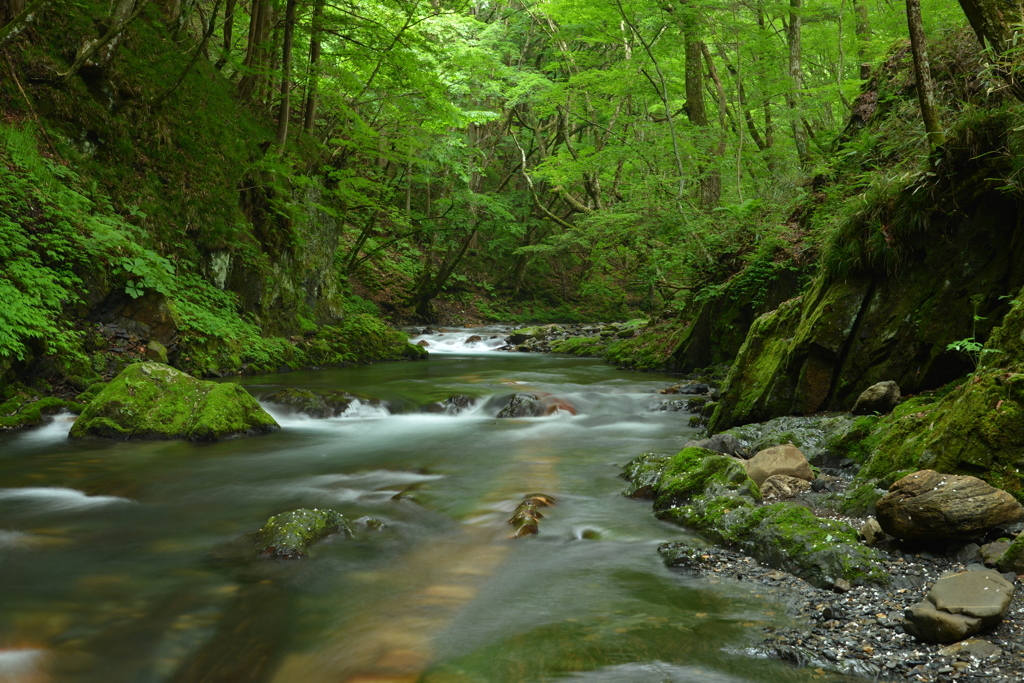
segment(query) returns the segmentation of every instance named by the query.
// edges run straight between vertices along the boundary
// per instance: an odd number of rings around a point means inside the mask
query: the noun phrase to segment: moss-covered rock
[[[262,434],[277,429],[278,425],[240,385],[198,380],[169,366],[147,362],[134,364],[124,370],[92,399],[73,426],[70,434],[71,438],[98,437],[123,440],[132,439],[188,439],[194,441],[212,441],[244,434]]]
[[[996,561],[996,565],[1001,572],[1013,572],[1019,575],[1024,573],[1024,534],[1019,534],[1010,545]]]
[[[602,356],[607,346],[606,340],[596,337],[570,337],[566,339],[553,342],[551,346],[551,351],[555,353],[559,353],[582,357],[597,357]]]
[[[255,535],[256,550],[260,556],[282,559],[295,559],[307,556],[310,547],[327,536],[336,533],[341,533],[348,537],[353,537],[353,528],[349,521],[341,514],[333,510],[307,509],[303,508],[273,516],[267,522]]]
[[[40,425],[46,417],[64,411],[78,414],[84,407],[80,402],[67,400],[51,396],[44,396],[39,392],[20,383],[15,383],[5,387],[0,397],[0,431],[12,430]]]
[[[691,446],[671,458],[648,454],[628,462],[623,473],[636,490],[644,489],[656,495],[655,506],[659,518],[689,527],[717,542],[732,545],[768,564],[791,572],[820,587],[832,587],[840,578],[854,585],[886,582],[886,575],[877,552],[860,544],[858,534],[852,527],[832,520],[820,519],[804,507],[787,503],[759,506],[760,492],[756,484],[748,478],[742,463],[732,458]]]
[[[979,373],[971,380],[954,387],[940,399],[923,398],[902,404],[889,416],[875,423],[875,427],[862,441],[862,447],[871,449],[859,476],[863,480],[876,479],[887,486],[911,470],[930,469],[945,473],[974,475],[1024,501],[1024,481],[1018,471],[1024,464],[1024,376],[1000,369],[990,369]]]
[[[682,451],[669,461],[658,483],[658,489],[654,505],[656,510],[660,510],[684,503],[697,495],[711,491],[718,493],[728,492],[756,500],[760,500],[760,494],[757,484],[748,478],[746,470],[742,462],[734,458],[696,447],[689,447]]]
[[[262,401],[285,406],[314,418],[322,419],[335,416],[334,411],[321,396],[307,389],[287,388],[262,397]]]

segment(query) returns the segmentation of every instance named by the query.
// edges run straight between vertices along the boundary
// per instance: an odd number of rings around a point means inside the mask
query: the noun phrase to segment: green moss
[[[262,401],[288,406],[313,418],[326,418],[334,416],[334,412],[327,404],[323,397],[309,390],[296,388],[287,388],[262,397]]]
[[[886,487],[903,474],[925,468],[943,472],[978,476],[1009,492],[1019,499],[1024,499],[1024,487],[1018,469],[1024,465],[1024,387],[1023,376],[1000,370],[986,370],[976,375],[974,380],[954,387],[940,399],[923,398],[906,402],[879,423],[869,441],[878,440],[859,475],[859,480],[877,479]]]
[[[624,466],[621,476],[630,482],[630,486],[623,494],[629,497],[638,498],[652,498],[657,492],[660,480],[671,458],[665,455],[647,453],[636,457]]]
[[[664,369],[669,363],[686,332],[688,325],[685,321],[669,320],[642,328],[635,337],[619,340],[610,344],[605,351],[605,362],[622,368],[645,371],[650,371]]]
[[[551,351],[555,353],[559,353],[582,357],[599,357],[603,355],[607,345],[605,340],[594,337],[571,337],[566,339],[553,342],[551,346]]]
[[[16,383],[6,387],[3,393],[4,402],[0,404],[0,431],[18,429],[40,425],[46,416],[54,415],[64,410],[74,414],[82,411],[82,404],[50,396],[44,398],[38,391],[29,388],[20,383]]]
[[[1010,545],[998,559],[996,565],[1001,572],[1013,572],[1019,574],[1024,574],[1024,534],[1019,534]]]
[[[840,503],[840,508],[843,513],[855,516],[862,516],[871,514],[877,501],[885,492],[876,479],[867,481],[860,481],[849,487],[842,497]]]
[[[713,489],[717,491],[729,491],[756,499],[760,499],[760,493],[756,484],[747,477],[746,469],[740,461],[702,448],[691,447],[683,450],[669,462],[660,480],[655,502],[655,509],[659,510],[682,504],[694,497]]]
[[[107,386],[108,382],[102,381],[91,383],[82,393],[81,393],[76,397],[76,401],[82,403],[87,403],[97,396],[103,388]]]
[[[292,559],[306,556],[309,548],[314,544],[330,534],[341,533],[348,537],[354,536],[352,526],[343,515],[333,510],[299,509],[271,517],[267,522],[255,535],[257,552],[260,556],[287,559]]]
[[[264,433],[278,428],[277,424],[240,385],[227,383],[221,384],[198,380],[170,367],[156,363],[137,363],[126,368],[93,399],[73,426],[70,434],[72,438],[97,437],[118,439],[139,438],[173,439],[182,438],[197,441],[210,441],[241,434]]]

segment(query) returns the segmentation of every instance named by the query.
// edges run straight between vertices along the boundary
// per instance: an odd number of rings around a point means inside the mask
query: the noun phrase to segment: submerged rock
[[[199,380],[166,365],[146,362],[130,365],[96,395],[88,404],[70,431],[70,438],[97,437],[122,440],[133,439],[186,439],[194,441],[213,441],[238,435],[266,433],[280,428],[276,422],[241,385],[230,383],[218,383]]]
[[[884,381],[872,385],[859,395],[851,412],[856,415],[866,415],[876,413],[889,413],[895,408],[901,396],[900,389],[895,381]]]
[[[443,402],[443,409],[445,413],[452,415],[458,414],[472,407],[475,403],[476,399],[470,396],[464,395],[455,395],[450,397]]]
[[[539,521],[544,515],[540,513],[539,508],[555,505],[555,498],[544,494],[530,494],[520,503],[509,520],[509,524],[515,528],[515,538],[538,534],[539,528]]]
[[[974,540],[995,526],[1019,521],[1024,514],[1024,508],[1009,494],[993,487],[976,477],[941,474],[932,470],[923,470],[906,476],[894,483],[887,494],[876,502],[877,519],[883,530],[892,535],[907,540]]]
[[[310,547],[327,536],[336,533],[341,533],[348,537],[354,536],[352,526],[344,516],[334,510],[298,509],[271,517],[267,522],[255,535],[257,553],[262,557],[269,557],[279,559],[296,559],[306,556]]]
[[[263,401],[291,407],[298,412],[302,413],[314,418],[322,419],[334,416],[334,411],[321,396],[309,390],[296,388],[290,388],[275,392],[267,396],[263,397]]]
[[[944,643],[959,641],[1001,621],[1009,608],[1014,592],[1014,586],[997,572],[992,570],[965,571],[939,579],[933,586],[924,600],[908,608],[905,613],[905,630],[923,642]]]

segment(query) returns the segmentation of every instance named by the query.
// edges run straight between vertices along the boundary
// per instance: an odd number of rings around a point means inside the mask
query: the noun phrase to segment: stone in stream
[[[862,392],[856,401],[851,412],[856,415],[868,415],[877,413],[882,414],[891,412],[898,403],[901,397],[900,387],[893,381],[883,381],[872,385]]]
[[[811,481],[815,478],[809,464],[801,451],[791,444],[778,445],[760,451],[746,463],[747,474],[759,486],[772,476],[780,474]]]
[[[445,413],[452,415],[458,414],[470,408],[476,403],[473,397],[465,395],[454,395],[445,400],[443,404]]]
[[[262,401],[290,407],[289,408],[313,418],[323,419],[335,416],[334,411],[321,396],[309,390],[296,388],[291,388],[278,391],[263,397]]]
[[[516,538],[537,534],[539,530],[539,521],[544,515],[540,513],[539,508],[554,505],[555,501],[553,497],[543,494],[531,494],[523,499],[514,512],[508,523],[517,529],[515,533]]]
[[[334,510],[298,509],[271,517],[255,535],[256,549],[259,556],[280,559],[296,559],[306,556],[309,547],[331,534],[340,533],[347,537],[353,537],[352,525],[344,516]]]
[[[994,570],[964,571],[941,578],[934,584],[924,600],[905,610],[905,630],[922,642],[944,643],[961,640],[1001,621],[1006,613],[1013,598],[1014,586]]]
[[[930,470],[922,470],[906,476],[893,483],[889,490],[876,504],[876,516],[883,530],[892,535],[905,540],[974,540],[995,526],[1019,521],[1024,514],[1024,509],[1009,493],[993,487],[977,477],[943,474]]]
[[[122,440],[135,439],[186,439],[194,441],[213,441],[238,435],[266,433],[280,428],[276,422],[241,385],[198,380],[176,369],[158,363],[145,362],[129,365],[90,401],[70,431],[70,438],[98,437]]]

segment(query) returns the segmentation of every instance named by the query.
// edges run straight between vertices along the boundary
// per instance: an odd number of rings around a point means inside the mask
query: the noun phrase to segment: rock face
[[[122,440],[133,439],[188,439],[194,441],[213,441],[238,435],[266,433],[278,429],[278,424],[240,385],[232,383],[217,383],[199,380],[166,365],[148,362],[130,365],[92,399],[72,428],[70,438],[97,437]]]
[[[282,559],[297,559],[307,555],[308,548],[330,534],[343,533],[347,538],[353,535],[352,526],[344,516],[333,510],[299,509],[271,517],[267,522],[255,535],[257,553],[261,556]]]
[[[995,488],[976,477],[940,474],[932,470],[921,470],[897,480],[876,504],[876,516],[883,530],[891,535],[907,540],[973,540],[997,525],[1017,522],[1024,514],[1024,509],[1010,494]]]
[[[288,388],[263,397],[263,401],[288,406],[299,412],[318,419],[333,417],[335,413],[322,397],[307,389]]]
[[[807,480],[780,474],[769,476],[761,486],[761,491],[762,497],[766,500],[774,500],[794,497],[799,494],[810,490],[811,484]]]
[[[812,482],[814,476],[809,464],[801,451],[791,444],[778,445],[760,451],[746,463],[747,475],[760,486],[772,475],[785,475]]]
[[[961,640],[1001,621],[1009,607],[1014,593],[1014,586],[994,570],[961,572],[938,580],[924,600],[907,609],[905,613],[905,630],[923,642],[943,643]]]
[[[856,415],[865,415],[877,413],[887,413],[893,411],[901,396],[899,386],[893,381],[884,381],[872,385],[859,395],[851,412]]]

